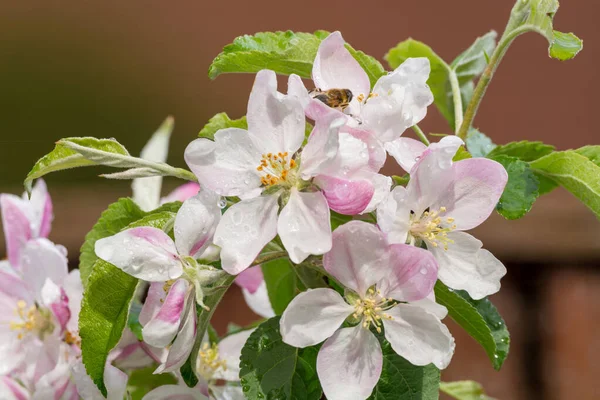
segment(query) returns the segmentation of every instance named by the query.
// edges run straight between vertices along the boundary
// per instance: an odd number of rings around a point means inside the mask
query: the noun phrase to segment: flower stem
[[[461,94],[460,87],[456,73],[452,69],[449,72],[449,79],[453,95],[453,99],[455,118],[455,133],[458,133],[462,125],[463,121],[463,107]]]
[[[421,141],[427,146],[431,145],[425,134],[418,126],[419,125],[415,125],[411,127]]]

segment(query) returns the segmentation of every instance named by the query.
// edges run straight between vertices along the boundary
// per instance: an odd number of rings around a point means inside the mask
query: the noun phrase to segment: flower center
[[[427,210],[419,217],[415,217],[414,213],[411,216],[411,222],[410,235],[412,235],[411,244],[414,244],[414,238],[425,240],[426,242],[434,247],[442,246],[444,250],[448,250],[448,245],[454,243],[454,241],[448,238],[446,235],[456,229],[456,225],[454,225],[454,218],[450,217],[442,218],[442,214],[446,213],[446,207],[440,207],[439,210]]]
[[[357,97],[357,99],[361,104],[367,101],[372,98],[377,97],[378,97],[378,94],[374,93],[369,93],[368,96],[364,96],[366,95],[361,93]]]
[[[9,328],[14,331],[18,332],[17,339],[23,339],[27,334],[31,333],[38,334],[41,338],[45,333],[53,331],[53,326],[51,322],[49,313],[39,309],[34,305],[27,307],[27,303],[23,300],[18,300],[15,314],[18,320],[9,322]]]
[[[362,326],[369,330],[371,325],[374,326],[378,333],[381,333],[382,319],[386,319],[390,320],[394,318],[384,312],[394,307],[397,303],[391,298],[386,298],[382,296],[380,290],[369,289],[365,298],[359,298],[354,301],[354,312],[353,317],[356,319],[362,318]]]
[[[263,185],[267,187],[277,185],[287,184],[291,186],[295,178],[295,174],[293,173],[296,169],[297,165],[296,161],[290,156],[288,160],[288,152],[282,153],[281,152],[277,154],[270,153],[262,155],[261,164],[256,168],[261,174],[261,181]]]
[[[198,354],[199,360],[198,371],[207,381],[212,379],[215,372],[220,368],[226,370],[227,368],[225,360],[220,359],[217,344],[213,343],[211,347],[208,343],[204,343]]]

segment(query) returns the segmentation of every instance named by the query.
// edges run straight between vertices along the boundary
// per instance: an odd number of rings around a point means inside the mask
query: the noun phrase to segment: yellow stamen
[[[217,343],[213,343],[211,347],[208,343],[204,343],[200,350],[198,354],[198,371],[207,381],[211,380],[217,370],[221,369],[226,372],[227,366],[225,360],[220,359],[219,354]]]
[[[397,304],[393,299],[383,297],[380,291],[370,288],[364,298],[356,300],[354,304],[355,310],[353,317],[357,319],[362,317],[362,321],[361,325],[365,328],[369,330],[371,325],[375,328],[378,333],[381,333],[382,319],[392,320],[394,318],[385,312],[393,307]]]
[[[454,218],[450,217],[444,218],[441,215],[447,211],[446,207],[440,207],[439,210],[427,210],[419,217],[411,217],[411,225],[410,234],[413,238],[417,238],[426,241],[427,244],[433,247],[443,246],[444,250],[448,250],[448,245],[453,244],[453,240],[448,238],[446,235],[456,229],[456,225],[454,225]]]
[[[262,173],[261,182],[263,186],[269,186],[278,185],[289,183],[292,174],[289,173],[297,167],[296,161],[292,158],[289,158],[289,152],[280,152],[276,154],[271,153],[263,154],[260,163],[255,170]]]

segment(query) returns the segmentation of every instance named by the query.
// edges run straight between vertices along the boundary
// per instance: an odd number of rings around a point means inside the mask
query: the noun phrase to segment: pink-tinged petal
[[[413,246],[402,244],[394,244],[389,247],[389,264],[379,266],[383,271],[384,276],[377,288],[381,288],[383,296],[406,302],[420,300],[424,298],[432,292],[436,281],[438,268],[436,260],[431,253],[426,250]]]
[[[256,168],[260,165],[261,155],[247,131],[235,128],[226,128],[218,131],[214,137],[214,142],[208,139],[196,139],[187,146],[184,156],[186,162],[192,171],[197,177],[201,186],[205,187],[223,196],[238,196],[257,188],[261,186],[260,177]]]
[[[28,304],[34,302],[34,297],[27,283],[23,280],[10,269],[6,269],[4,270],[0,270],[0,295],[2,295],[8,299],[13,299],[15,302],[20,299],[25,300]],[[1,319],[1,312],[0,317]]]
[[[412,301],[410,304],[413,306],[419,307],[432,314],[436,316],[440,320],[444,319],[447,315],[448,311],[446,307],[436,302],[433,290],[428,296],[423,299],[416,301]]]
[[[68,298],[68,306],[70,311],[71,317],[66,325],[66,329],[73,333],[78,331],[78,319],[81,308],[81,304],[83,297],[83,287],[81,282],[80,271],[77,269],[70,272],[66,278],[63,285],[64,290]]]
[[[295,347],[303,348],[320,343],[335,333],[340,327],[346,318],[354,312],[354,307],[346,303],[344,299],[334,290],[327,288],[320,288],[316,289],[310,289],[296,296],[288,306],[281,317],[280,326],[281,335],[284,342]]]
[[[361,94],[368,95],[370,92],[370,84],[369,79],[366,73],[345,47],[345,42],[340,32],[337,31],[332,33],[325,39],[320,44],[313,66],[312,77],[316,87],[322,90],[327,90],[335,88],[342,89],[350,89],[355,97]]]
[[[363,400],[369,397],[381,375],[383,359],[381,348],[377,339],[369,330],[364,329],[360,324],[354,327],[341,329],[325,342],[317,355],[317,371],[325,396],[330,400]]]
[[[107,400],[121,400],[125,397],[128,378],[127,374],[123,372],[109,363],[106,363],[104,373],[104,381],[108,393]],[[89,400],[101,400],[105,399],[95,384],[87,374],[84,365],[78,360],[71,368],[72,375],[76,385],[79,395],[82,399]]]
[[[312,100],[312,98],[309,94],[307,89],[302,80],[299,76],[295,74],[291,74],[288,79],[288,95],[297,98],[305,110]]]
[[[53,212],[53,206],[51,198],[48,192],[46,184],[43,179],[39,179],[33,187],[30,200],[33,220],[31,221],[34,227],[34,231],[33,233],[34,237],[47,237],[51,229],[51,224],[54,217]]]
[[[349,134],[365,143],[367,145],[369,160],[368,166],[372,172],[378,172],[383,166],[387,157],[386,150],[383,145],[371,131],[353,128],[347,125],[341,129],[341,132]]]
[[[387,246],[383,233],[373,225],[362,221],[351,221],[335,229],[333,233],[333,245],[331,251],[325,254],[323,258],[323,264],[326,270],[345,286],[356,292],[360,295],[364,295],[369,288],[381,279],[379,266],[388,259]]]
[[[507,271],[503,264],[487,250],[481,248],[482,242],[467,233],[457,231],[448,233],[448,239],[454,241],[448,245],[448,250],[439,247],[428,246],[429,250],[434,254],[439,266],[439,279],[448,286],[454,289],[466,290],[472,298],[479,299],[498,292],[500,288],[500,281]]]
[[[189,255],[197,259],[211,243],[215,231],[221,217],[221,210],[218,205],[219,200],[219,196],[213,192],[205,189],[193,197],[185,201],[179,210],[176,217],[174,227],[175,243],[180,255]]]
[[[245,270],[259,254],[263,247],[273,239],[277,233],[278,196],[274,195],[261,196],[248,200],[244,200],[231,206],[223,215],[214,236],[214,243],[221,247],[221,254],[222,268],[230,274],[235,275]]]
[[[164,290],[165,282],[154,282],[151,283],[145,300],[139,315],[139,321],[142,326],[145,326],[150,320],[154,318],[159,311],[163,304],[167,294]]]
[[[366,180],[361,180],[353,181],[322,175],[316,177],[315,181],[322,191],[331,210],[346,215],[355,215],[361,213],[369,205],[374,193],[374,188],[372,183]]]
[[[369,173],[367,176],[372,183],[374,188],[374,192],[370,202],[366,207],[361,213],[362,214],[369,213],[375,211],[382,201],[384,201],[389,195],[392,184],[392,179],[388,176],[373,173]]]
[[[337,152],[334,158],[325,163],[321,164],[315,172],[316,174],[337,177],[344,179],[359,179],[362,174],[372,172],[369,166],[369,156],[368,147],[366,143],[348,133],[339,133]],[[304,162],[304,157],[301,161]]]
[[[468,230],[476,227],[488,218],[498,203],[508,179],[508,175],[503,166],[495,161],[483,158],[473,158],[456,162],[453,166],[454,173],[453,192],[454,199],[452,208],[448,207],[447,217],[453,217],[458,230]]]
[[[338,153],[339,147],[339,129],[344,125],[346,118],[340,113],[326,106],[324,108],[315,104],[311,104],[308,108],[315,119],[315,125],[302,152],[301,174],[304,179],[308,179],[324,171],[328,170],[328,165],[332,163]]]
[[[432,143],[429,147],[422,155],[420,159],[413,168],[411,172],[411,179],[407,186],[407,189],[411,197],[411,202],[419,207],[411,209],[417,216],[421,215],[425,209],[435,206],[443,206],[450,210],[454,206],[453,185],[455,174],[452,160],[457,150],[464,143],[461,139],[455,136],[446,136],[437,143]]]
[[[268,70],[262,70],[257,73],[248,103],[247,118],[249,133],[262,153],[272,153],[287,152],[292,156],[300,147],[304,139],[305,124],[304,107],[296,96],[280,94],[277,90],[277,79],[274,71]]]
[[[20,263],[23,276],[27,278],[27,282],[32,291],[36,296],[36,300],[41,301],[41,291],[48,278],[55,284],[61,287],[68,273],[68,261],[62,249],[45,238],[32,240],[27,243],[22,250],[21,263]]]
[[[153,364],[154,360],[146,351],[143,345],[145,342],[140,342],[130,329],[125,329],[118,344],[108,355],[107,362],[114,363],[119,369],[137,369],[147,367]]]
[[[393,72],[380,78],[373,89],[373,93],[377,96],[368,100],[362,109],[361,116],[365,125],[376,132],[379,139],[383,142],[388,142],[397,139],[405,130],[421,121],[426,116],[427,108],[433,101],[433,95],[426,83],[430,72],[430,66],[428,58],[409,58]]]
[[[32,238],[32,230],[27,208],[28,206],[27,202],[14,195],[6,194],[0,194],[0,209],[2,213],[2,221],[6,245],[7,256],[12,266],[16,268],[20,265],[21,251],[26,242]]]
[[[215,400],[245,400],[246,398],[244,394],[241,386],[234,386],[228,385],[220,386],[216,386],[212,385],[211,390],[212,394]]]
[[[188,281],[184,279],[179,279],[171,287],[159,311],[142,329],[142,334],[145,342],[156,347],[165,347],[172,342],[179,329],[185,305],[186,296],[188,291],[189,285]]]
[[[387,151],[406,172],[409,173],[420,158],[427,148],[427,146],[418,140],[401,137],[393,141],[385,143],[385,148]]]
[[[260,316],[264,318],[270,318],[276,315],[271,305],[267,290],[266,283],[263,281],[257,289],[255,293],[250,293],[247,289],[242,289],[242,293],[248,307],[255,313]]]
[[[108,238],[99,239],[95,245],[95,251],[98,257],[116,266],[132,276],[150,282],[159,282],[178,278],[184,272],[173,241],[164,231],[151,227],[130,228]]]
[[[108,395],[107,400],[120,400],[124,398],[127,392],[127,386],[128,376],[123,372],[119,369],[109,364],[107,364],[104,371],[104,381],[107,389]]]
[[[169,348],[168,355],[165,362],[160,365],[154,372],[156,374],[176,371],[183,365],[191,353],[194,343],[196,335],[196,306],[194,293],[192,292],[189,296],[186,306],[186,314],[181,328],[177,334],[177,336],[171,347]]]
[[[0,336],[2,340],[0,342],[0,375],[7,375],[16,369],[27,359],[26,354],[26,350],[24,341],[17,338],[15,334],[9,336],[8,334],[4,334]],[[9,310],[2,310],[8,314]],[[14,313],[16,307],[11,309]],[[9,333],[13,332],[5,332]]]
[[[161,204],[177,201],[183,202],[188,199],[194,196],[198,193],[200,189],[200,185],[194,182],[189,182],[180,186],[179,186],[166,196],[161,199]]]
[[[23,387],[15,380],[7,376],[2,376],[0,379],[0,398],[7,400],[29,400],[30,396],[27,390]]]
[[[402,244],[406,243],[409,230],[410,230],[410,221],[411,211],[416,207],[412,202],[407,189],[401,186],[396,186],[385,200],[382,201],[377,209],[377,223],[381,230],[385,233],[388,243],[393,244]]]
[[[220,368],[215,372],[214,379],[222,379],[228,381],[237,382],[239,381],[240,363],[240,358],[242,349],[250,335],[254,332],[255,328],[253,329],[245,330],[228,336],[221,340],[218,344],[219,357],[226,362],[226,368]]]
[[[234,282],[241,288],[245,289],[251,294],[255,293],[258,288],[264,281],[262,270],[260,265],[251,267],[240,273],[236,278]]]
[[[164,385],[158,387],[145,395],[141,400],[208,400],[208,397],[202,394],[201,391],[196,388],[191,388],[181,385]]]
[[[51,310],[58,323],[59,331],[61,335],[64,331],[71,317],[71,312],[69,308],[69,300],[64,289],[58,286],[51,280],[47,278],[45,283],[41,290],[41,294],[42,304]]]
[[[302,262],[310,255],[321,255],[329,251],[332,245],[329,207],[325,198],[321,192],[298,192],[297,188],[292,188],[288,202],[281,212],[277,224],[277,231],[292,262],[297,264]]]
[[[414,365],[423,366],[432,363],[439,369],[444,369],[449,364],[454,352],[455,344],[454,339],[445,325],[435,315],[428,312],[419,307],[408,304],[400,304],[386,312],[392,319],[384,319],[385,336],[395,352],[406,359]]]

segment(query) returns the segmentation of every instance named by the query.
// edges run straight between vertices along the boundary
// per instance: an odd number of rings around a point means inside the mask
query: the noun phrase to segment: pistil
[[[447,211],[446,207],[440,207],[439,210],[427,210],[419,218],[412,218],[410,233],[413,237],[425,240],[426,242],[434,247],[442,246],[444,250],[448,250],[448,245],[454,243],[454,241],[448,238],[446,235],[456,229],[456,225],[454,223],[454,218],[450,217],[444,218],[441,215]]]
[[[397,303],[391,298],[386,298],[382,296],[380,291],[370,288],[365,297],[356,299],[354,303],[355,310],[353,316],[356,319],[362,318],[362,326],[367,329],[372,325],[378,333],[381,333],[382,319],[394,319],[384,311],[386,311],[394,307]]]
[[[291,172],[296,169],[297,165],[296,161],[292,158],[287,159],[289,155],[288,152],[281,153],[276,154],[270,153],[262,155],[261,164],[256,168],[261,174],[261,183],[266,187],[288,183],[292,176]]]

